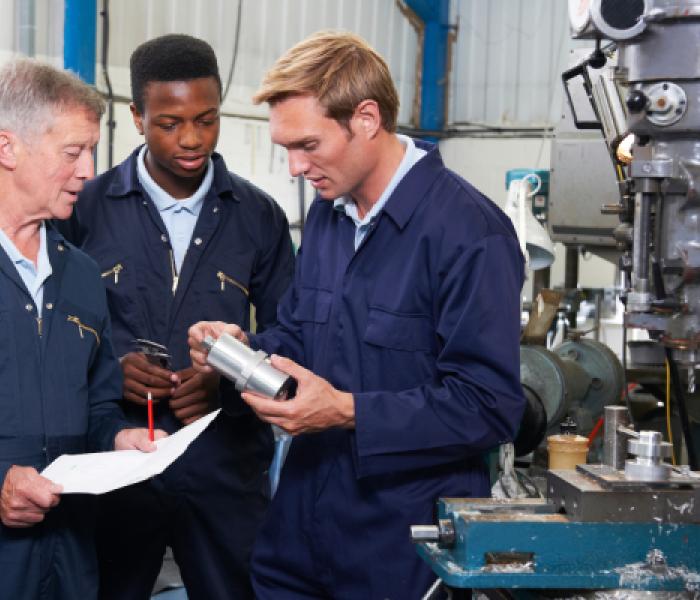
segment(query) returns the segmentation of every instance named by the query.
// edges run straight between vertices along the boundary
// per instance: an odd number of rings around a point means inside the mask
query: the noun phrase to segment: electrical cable
[[[682,388],[678,368],[672,356],[672,350],[666,347],[666,356],[670,369],[671,381],[676,398],[688,457],[688,461],[690,468],[694,471],[698,469],[697,457],[694,444],[691,433],[685,395]]]
[[[671,445],[672,451],[672,464],[676,465],[675,449],[673,443],[673,439],[671,423],[671,401],[670,390],[671,386],[670,367],[667,359],[665,362],[666,370],[666,420],[668,440]]]
[[[604,418],[600,417],[596,423],[588,437],[588,442],[589,448],[599,432],[604,423]]]
[[[231,62],[226,84],[222,96],[222,106],[228,95],[233,78],[238,53],[240,33],[242,6],[243,0],[239,0],[238,4],[235,35],[234,44]]]
[[[101,12],[102,22],[102,43],[101,54],[102,72],[107,88],[107,92],[106,96],[107,102],[107,143],[108,169],[112,169],[113,163],[114,139],[114,131],[116,124],[114,120],[114,94],[108,70],[109,35],[110,31],[109,12],[109,0],[103,0],[103,7]]]

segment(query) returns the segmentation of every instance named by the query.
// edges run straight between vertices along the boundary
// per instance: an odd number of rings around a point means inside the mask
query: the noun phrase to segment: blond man
[[[490,492],[482,453],[513,437],[525,403],[519,381],[519,293],[523,279],[523,260],[510,221],[494,204],[443,165],[437,147],[396,134],[398,99],[387,65],[377,53],[356,35],[322,31],[292,48],[271,68],[254,100],[269,103],[271,140],[287,149],[291,176],[304,176],[318,192],[310,211],[293,285],[280,304],[278,326],[256,336],[224,323],[201,323],[189,330],[193,361],[201,369],[207,369],[199,345],[205,335],[227,331],[254,347],[276,354],[272,363],[298,380],[296,397],[283,403],[249,393],[242,396],[261,418],[295,435],[277,492],[253,551],[252,578],[258,599],[326,598],[403,600],[422,597],[434,577],[410,544],[409,525],[433,521],[434,504],[439,496],[485,496]]]

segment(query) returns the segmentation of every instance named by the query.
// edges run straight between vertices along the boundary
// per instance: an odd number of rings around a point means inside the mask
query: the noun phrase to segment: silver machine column
[[[698,361],[698,345],[700,341],[700,206],[697,195],[700,155],[700,63],[697,50],[700,43],[700,2],[645,1],[642,16],[628,27],[602,28],[618,45],[618,77],[627,90],[628,131],[635,136],[629,173],[635,200],[631,290],[628,295],[628,324],[662,331],[661,342],[673,351],[673,358],[680,364],[694,369]],[[658,278],[650,285],[651,268],[658,269]],[[605,23],[605,7],[598,10],[598,19]]]
[[[551,469],[546,472],[546,492],[543,498],[441,498],[437,504],[436,526],[412,530],[417,550],[449,591],[475,589],[488,598],[696,598],[700,596],[700,473],[694,465],[687,412],[680,412],[690,465],[670,465],[671,446],[659,431],[634,430],[627,406],[613,406],[619,395],[599,400],[602,390],[615,379],[614,361],[587,366],[581,358],[600,355],[596,347],[582,354],[579,339],[550,352],[526,347],[520,362],[523,385],[541,398],[557,400],[545,405],[549,416],[560,416],[559,407],[578,408],[577,418],[585,424],[587,407],[606,413],[602,464],[578,464],[574,469]],[[580,76],[598,122],[573,120],[602,130],[613,168],[606,172],[619,190],[619,205],[605,205],[606,215],[619,215],[620,226],[611,227],[625,278],[625,326],[643,329],[664,347],[679,408],[694,385],[694,372],[700,357],[700,0],[569,0],[569,13],[572,36],[595,44],[582,63],[563,74]],[[632,154],[623,161],[617,153],[632,136]],[[678,365],[687,370],[687,383],[679,376]],[[554,190],[553,204],[564,204]],[[594,166],[576,164],[573,171]]]

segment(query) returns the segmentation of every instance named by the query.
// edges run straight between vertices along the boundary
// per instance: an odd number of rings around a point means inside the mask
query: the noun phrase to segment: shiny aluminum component
[[[441,547],[445,548],[450,547],[455,544],[455,532],[454,525],[451,519],[439,519],[437,525],[411,525],[411,541],[415,543],[425,542],[436,543]]]
[[[641,431],[638,438],[628,440],[628,452],[636,456],[636,458],[625,461],[625,479],[649,482],[663,482],[669,480],[671,473],[671,465],[662,462],[664,458],[669,458],[671,454],[671,444],[662,441],[661,433],[654,431]]]
[[[201,345],[208,353],[207,360],[208,364],[234,383],[237,391],[251,391],[261,395],[281,400],[285,399],[294,380],[286,374],[273,367],[270,362],[266,353],[261,350],[255,351],[228,334],[223,334],[216,340],[208,336]]]
[[[411,537],[411,541],[415,543],[424,542],[436,543],[439,539],[439,530],[437,525],[413,525],[410,527]]]

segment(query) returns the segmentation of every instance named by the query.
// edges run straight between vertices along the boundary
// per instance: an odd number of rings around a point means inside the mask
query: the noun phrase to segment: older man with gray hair
[[[68,218],[85,181],[93,175],[93,152],[99,137],[99,121],[105,107],[98,93],[71,74],[33,60],[17,58],[0,70],[0,551],[0,597],[16,600],[96,598],[97,592],[97,568],[92,545],[92,499],[75,495],[61,498],[61,488],[38,473],[60,454],[115,449],[155,450],[145,429],[131,429],[116,402],[121,396],[120,366],[113,352],[105,293],[96,263],[67,242],[50,226],[50,220]]]

